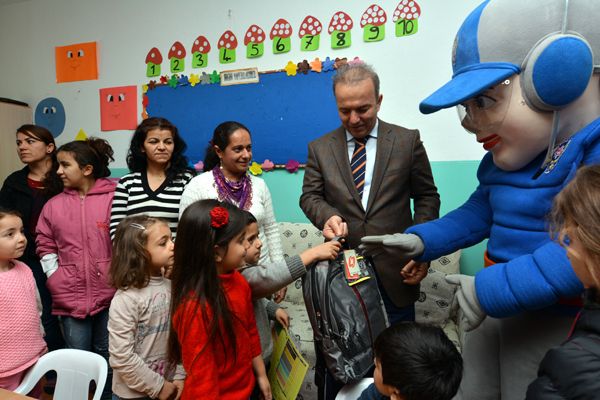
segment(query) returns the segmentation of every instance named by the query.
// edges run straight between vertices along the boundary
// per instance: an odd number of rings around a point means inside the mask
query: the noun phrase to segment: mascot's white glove
[[[359,247],[366,255],[373,255],[379,253],[384,247],[386,251],[394,253],[400,258],[409,259],[413,259],[422,255],[424,251],[424,244],[420,237],[414,234],[409,234],[398,233],[394,234],[390,234],[374,236],[366,236],[361,239],[361,244]]]
[[[482,323],[486,316],[486,314],[481,307],[477,297],[474,278],[473,276],[458,274],[454,274],[445,276],[446,282],[457,285],[457,290],[455,296],[463,313],[463,323],[467,332],[475,329]]]
[[[58,262],[58,255],[56,254],[47,254],[42,257],[41,262],[42,268],[48,279],[59,267]]]

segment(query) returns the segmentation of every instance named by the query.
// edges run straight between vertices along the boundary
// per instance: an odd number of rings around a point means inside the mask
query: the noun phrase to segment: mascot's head
[[[553,115],[578,99],[587,88],[593,73],[600,68],[600,25],[597,21],[600,11],[600,1],[590,0],[488,0],[475,9],[464,21],[456,36],[452,55],[453,75],[451,80],[420,103],[420,111],[427,114],[458,105],[464,127],[477,134],[477,139],[493,154],[495,165],[506,170],[517,170],[526,165],[547,148],[551,136]]]

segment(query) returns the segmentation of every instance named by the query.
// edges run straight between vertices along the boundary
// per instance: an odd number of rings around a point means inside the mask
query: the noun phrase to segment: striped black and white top
[[[180,199],[185,187],[194,176],[188,172],[179,175],[171,182],[166,181],[158,188],[154,191],[150,189],[148,182],[146,173],[134,172],[122,177],[119,181],[116,188],[111,210],[110,231],[111,239],[113,239],[117,225],[128,216],[140,214],[145,214],[154,217],[161,218],[167,221],[175,239],[178,220]]]

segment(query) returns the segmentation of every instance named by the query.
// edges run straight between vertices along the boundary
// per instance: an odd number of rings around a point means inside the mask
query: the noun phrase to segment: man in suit
[[[345,236],[351,248],[358,248],[362,236],[402,232],[411,225],[436,219],[439,213],[440,201],[433,179],[428,158],[417,130],[410,130],[378,120],[377,116],[383,98],[379,91],[379,78],[372,68],[362,63],[354,63],[340,66],[332,84],[342,126],[309,143],[300,207],[313,224],[323,231],[324,236],[329,239],[335,236]],[[373,257],[383,301],[391,324],[402,320],[414,320],[414,305],[419,293],[418,283],[426,273],[426,265],[399,258],[390,252],[383,251]],[[414,216],[411,210],[410,199],[414,200]],[[400,270],[406,265],[401,275]]]

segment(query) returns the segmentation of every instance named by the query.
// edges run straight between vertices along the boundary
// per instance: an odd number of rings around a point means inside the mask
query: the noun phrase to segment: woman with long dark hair
[[[274,215],[270,192],[264,180],[249,174],[248,169],[252,159],[252,145],[249,129],[239,122],[228,121],[216,126],[211,142],[207,148],[204,164],[204,173],[193,179],[187,187],[182,196],[179,213],[182,215],[186,207],[195,201],[205,199],[215,199],[233,204],[244,210],[251,212],[258,221],[259,235],[263,245],[259,264],[283,261],[283,252],[279,232]]]
[[[22,218],[27,242],[26,250],[20,260],[30,267],[33,273],[43,306],[42,321],[45,331],[45,340],[50,352],[64,347],[64,341],[62,337],[57,316],[51,315],[52,305],[52,298],[46,286],[46,276],[42,269],[39,258],[36,253],[35,231],[39,216],[43,207],[50,198],[62,191],[63,187],[61,179],[57,175],[58,164],[56,158],[56,146],[53,135],[44,127],[28,124],[18,128],[16,134],[16,141],[18,156],[25,165],[22,169],[13,173],[6,178],[0,191],[0,206],[9,210],[16,210]]]
[[[167,221],[174,237],[176,233],[180,198],[185,187],[195,174],[194,170],[188,166],[188,161],[184,154],[186,145],[173,124],[164,118],[152,117],[144,120],[137,128],[133,135],[127,157],[127,164],[131,172],[120,179],[116,189],[112,206],[110,228],[111,238],[113,238],[117,226],[125,217],[138,214],[145,214],[152,217],[161,218]]]

